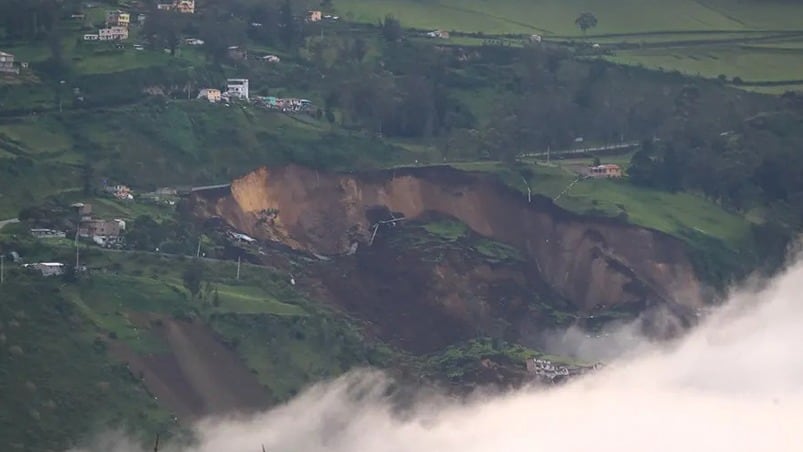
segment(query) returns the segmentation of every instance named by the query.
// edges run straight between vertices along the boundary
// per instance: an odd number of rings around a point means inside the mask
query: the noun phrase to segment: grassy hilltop
[[[518,35],[541,34],[545,39],[558,41],[587,40],[599,43],[606,49],[612,49],[612,55],[604,57],[615,62],[666,70],[678,70],[684,73],[712,78],[724,75],[730,79],[737,77],[745,82],[772,82],[774,93],[803,82],[803,4],[791,1],[725,0],[643,0],[428,0],[380,0],[376,1],[342,0],[336,4],[339,12],[357,21],[375,23],[387,14],[393,14],[408,26],[424,29],[440,29],[489,35]],[[574,23],[580,12],[593,12],[599,23],[584,34]]]

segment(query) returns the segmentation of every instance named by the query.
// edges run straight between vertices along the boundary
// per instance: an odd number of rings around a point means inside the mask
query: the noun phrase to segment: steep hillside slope
[[[701,305],[700,285],[680,242],[663,234],[609,220],[582,217],[565,212],[543,198],[534,198],[530,204],[527,198],[482,175],[461,172],[447,168],[404,169],[354,174],[329,174],[296,166],[275,169],[261,168],[233,182],[229,195],[197,199],[197,208],[203,215],[223,217],[232,227],[261,239],[277,241],[296,249],[325,255],[342,254],[371,244],[374,233],[384,226],[378,223],[396,218],[414,219],[433,212],[457,219],[479,235],[507,244],[519,250],[534,267],[538,278],[558,294],[584,310],[635,302],[679,304],[693,308]]]

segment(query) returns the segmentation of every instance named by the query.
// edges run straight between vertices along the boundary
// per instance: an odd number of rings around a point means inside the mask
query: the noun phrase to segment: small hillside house
[[[6,73],[19,74],[19,68],[15,67],[14,63],[15,59],[14,55],[4,52],[0,51],[0,73]]]
[[[49,262],[43,262],[41,263],[25,264],[24,267],[41,273],[42,276],[46,277],[62,275],[64,272],[65,265],[63,263]]]
[[[194,14],[195,10],[195,0],[180,0],[175,3],[175,7],[178,12],[188,14]]]
[[[130,23],[130,14],[119,10],[107,12],[106,19],[106,23],[107,27],[112,27],[116,26],[123,27],[128,27]]]
[[[620,178],[624,175],[620,166],[615,164],[601,164],[603,165],[593,166],[588,169],[588,176],[595,178]]]
[[[318,22],[322,20],[322,12],[318,10],[311,10],[306,12],[306,21],[309,22]]]
[[[202,99],[208,100],[209,102],[214,103],[220,102],[222,98],[222,94],[220,90],[216,89],[209,88],[207,89],[202,89],[199,94],[197,98]]]
[[[105,28],[99,30],[98,34],[99,40],[103,41],[124,40],[128,39],[129,33],[127,28],[118,26],[113,27]]]
[[[227,93],[229,97],[233,98],[237,98],[245,100],[249,100],[249,79],[227,79]]]

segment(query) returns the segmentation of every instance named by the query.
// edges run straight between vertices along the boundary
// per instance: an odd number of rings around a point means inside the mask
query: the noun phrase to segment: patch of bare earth
[[[195,322],[170,319],[160,319],[151,323],[153,331],[167,344],[167,352],[148,354],[138,354],[123,343],[117,342],[111,344],[111,351],[119,359],[127,363],[131,371],[142,379],[149,391],[165,406],[182,419],[203,417],[208,415],[255,411],[267,407],[270,401],[268,395],[257,379],[243,363],[235,352],[226,347],[207,326]]]

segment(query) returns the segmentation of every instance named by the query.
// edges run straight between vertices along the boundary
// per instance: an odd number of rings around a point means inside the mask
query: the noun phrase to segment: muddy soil
[[[275,169],[261,168],[233,182],[230,190],[208,194],[199,193],[190,201],[195,214],[207,218],[220,218],[233,228],[263,240],[278,242],[297,250],[326,255],[345,254],[356,245],[363,249],[370,244],[377,221],[403,217],[411,220],[435,213],[458,219],[479,235],[508,244],[521,251],[536,270],[529,278],[537,279],[579,308],[586,311],[629,303],[668,304],[697,307],[703,304],[700,286],[682,242],[665,234],[610,219],[580,216],[560,209],[546,198],[534,197],[532,201],[487,175],[463,172],[446,167],[412,168],[351,174],[323,172],[296,166]],[[377,218],[375,212],[390,213],[388,218]]]
[[[235,352],[226,347],[209,328],[199,323],[161,318],[151,318],[150,326],[168,346],[167,352],[141,355],[120,343],[113,343],[110,350],[120,360],[127,363],[133,374],[142,378],[149,391],[166,407],[174,413],[183,421],[209,415],[250,412],[266,408],[270,401],[268,395],[256,378],[242,362]]]

